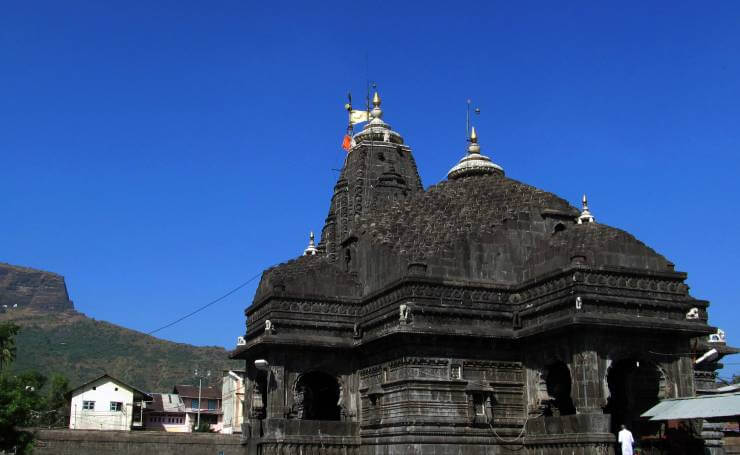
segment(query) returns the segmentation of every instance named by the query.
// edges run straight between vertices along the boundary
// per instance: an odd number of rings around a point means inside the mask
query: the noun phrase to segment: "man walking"
[[[634,440],[631,432],[627,429],[625,425],[621,425],[621,429],[618,434],[618,442],[621,446],[621,455],[633,455],[633,446]]]

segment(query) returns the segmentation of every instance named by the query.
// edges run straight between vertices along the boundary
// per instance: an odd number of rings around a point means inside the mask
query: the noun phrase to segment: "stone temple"
[[[708,325],[707,302],[691,297],[684,272],[675,271],[673,263],[628,233],[596,221],[584,201],[580,210],[558,196],[506,177],[504,169],[484,154],[473,129],[466,155],[450,169],[447,179],[424,190],[411,149],[386,122],[376,93],[368,123],[355,136],[334,189],[318,245],[312,239],[303,256],[264,271],[252,304],[246,309],[247,331],[232,357],[245,360],[247,375],[243,438],[250,454],[539,454],[612,454],[618,425],[627,424],[648,454],[666,428],[638,417],[663,398],[691,396],[713,387],[720,357],[735,350],[725,345],[722,332]],[[702,362],[695,360],[714,346],[720,354]],[[694,434],[701,445],[701,421]],[[707,448],[714,443],[704,427]]]

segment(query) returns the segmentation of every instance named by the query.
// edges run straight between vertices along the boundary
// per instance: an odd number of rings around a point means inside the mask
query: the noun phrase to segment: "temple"
[[[376,93],[367,123],[354,137],[332,195],[318,245],[312,238],[303,255],[264,272],[252,304],[247,309],[246,341],[231,354],[246,363],[245,422],[242,435],[249,454],[317,453],[336,454],[496,454],[514,452],[533,455],[614,453],[618,425],[627,424],[647,454],[664,444],[666,426],[639,418],[641,414],[664,398],[685,397],[713,387],[721,356],[735,352],[708,322],[708,302],[691,297],[684,272],[675,271],[672,263],[628,233],[596,221],[583,196],[583,207],[577,209],[560,197],[505,176],[505,169],[482,151],[477,132],[472,128],[466,153],[451,167],[446,180],[424,190],[410,146],[384,121],[380,97]],[[701,427],[693,435],[713,453],[721,453],[721,441],[701,437]],[[715,347],[715,355],[701,357]]]

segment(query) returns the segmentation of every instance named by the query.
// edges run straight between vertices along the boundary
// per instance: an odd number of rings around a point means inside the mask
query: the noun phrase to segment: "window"
[[[191,409],[192,408],[199,408],[199,400],[197,399],[192,399]]]
[[[209,399],[208,402],[208,408],[209,410],[213,410],[217,409],[217,400],[213,399]]]
[[[110,404],[110,411],[121,411],[122,409],[122,402],[117,402],[111,401]]]
[[[95,408],[95,401],[83,401],[83,410],[94,410]]]

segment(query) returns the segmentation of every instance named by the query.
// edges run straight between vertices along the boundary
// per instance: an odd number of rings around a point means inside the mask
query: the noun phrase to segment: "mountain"
[[[0,312],[21,308],[30,308],[50,312],[74,310],[73,303],[69,299],[65,281],[62,276],[54,273],[25,267],[16,266],[0,262]]]
[[[67,377],[73,386],[83,383],[105,372],[143,390],[153,392],[169,392],[177,384],[198,384],[193,375],[195,367],[202,371],[211,371],[210,384],[220,379],[223,369],[244,368],[243,362],[229,360],[227,350],[220,347],[201,347],[167,341],[107,322],[96,320],[76,311],[68,296],[64,278],[57,274],[0,263],[0,322],[12,321],[22,327],[16,339],[16,359],[12,366],[13,371],[35,370],[45,375],[57,372]]]

